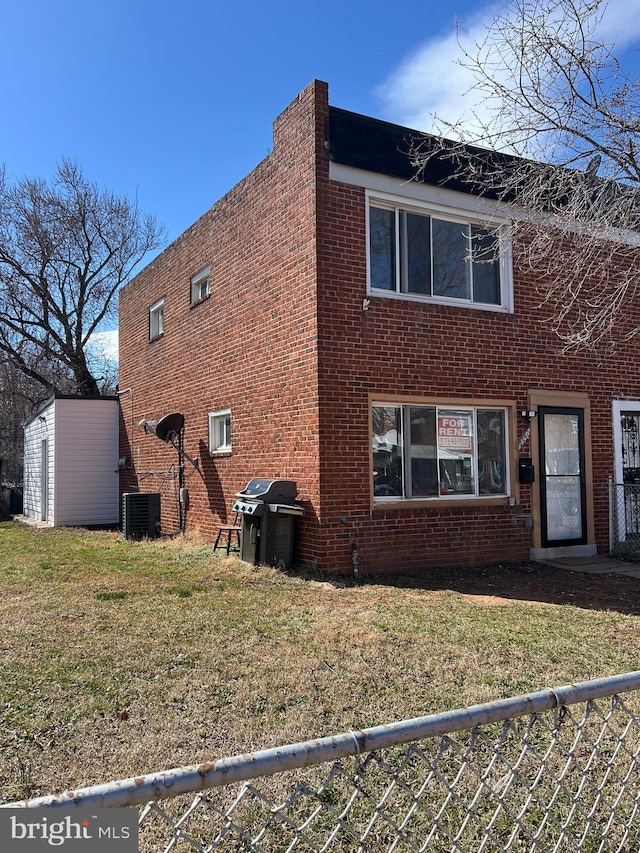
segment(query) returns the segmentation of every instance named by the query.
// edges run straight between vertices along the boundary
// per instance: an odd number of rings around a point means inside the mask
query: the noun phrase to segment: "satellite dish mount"
[[[162,441],[170,444],[178,450],[180,468],[182,471],[183,465],[183,458],[186,458],[195,468],[199,467],[198,459],[190,457],[184,450],[183,444],[184,416],[180,413],[172,413],[165,416],[156,423],[155,430],[156,436]]]
[[[157,422],[144,420],[139,423],[147,432],[154,433],[160,440],[173,446],[178,452],[178,472],[180,496],[179,505],[179,520],[180,530],[184,532],[184,513],[183,502],[184,482],[184,461],[185,457],[197,470],[199,466],[198,459],[190,457],[184,450],[183,442],[184,424],[185,419],[183,414],[177,412],[166,415]]]

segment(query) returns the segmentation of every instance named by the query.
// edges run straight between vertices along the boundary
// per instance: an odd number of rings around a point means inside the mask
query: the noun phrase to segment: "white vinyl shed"
[[[23,511],[24,515],[52,526],[97,526],[119,524],[119,475],[118,471],[119,405],[117,397],[90,398],[74,396],[56,395],[46,402],[24,426],[24,490]]]

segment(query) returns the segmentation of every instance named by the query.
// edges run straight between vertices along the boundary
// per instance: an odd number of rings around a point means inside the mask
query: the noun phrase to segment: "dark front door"
[[[584,409],[540,406],[538,411],[539,421],[540,451],[541,527],[543,547],[567,546],[587,543],[587,537],[584,444]]]

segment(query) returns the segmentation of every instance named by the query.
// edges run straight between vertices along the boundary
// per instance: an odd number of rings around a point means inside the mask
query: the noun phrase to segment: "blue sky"
[[[127,0],[6,0],[1,14],[3,45],[0,54],[0,157],[10,177],[49,177],[63,156],[77,161],[88,178],[118,193],[137,196],[141,211],[155,214],[173,240],[262,159],[271,147],[272,120],[314,77],[328,82],[332,105],[427,130],[432,111],[454,118],[469,106],[463,95],[466,85],[454,63],[456,22],[463,33],[481,32],[482,26],[502,4],[455,0],[451,2],[367,0],[268,2],[223,3],[218,0]],[[637,63],[640,40],[640,0],[610,0],[604,27],[607,40],[618,47],[630,64]]]

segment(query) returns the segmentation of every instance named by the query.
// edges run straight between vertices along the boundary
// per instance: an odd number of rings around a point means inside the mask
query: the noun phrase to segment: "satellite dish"
[[[179,436],[184,424],[184,416],[180,413],[171,413],[159,420],[155,428],[156,437],[165,442],[170,442]]]
[[[140,425],[145,427],[145,431],[153,433],[163,442],[170,444],[178,450],[180,463],[182,469],[182,457],[186,458],[197,468],[199,463],[198,460],[191,457],[184,451],[182,439],[182,432],[185,420],[184,415],[180,413],[172,413],[165,416],[157,422],[144,420],[140,421]]]

